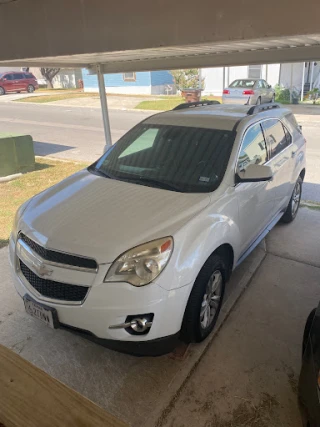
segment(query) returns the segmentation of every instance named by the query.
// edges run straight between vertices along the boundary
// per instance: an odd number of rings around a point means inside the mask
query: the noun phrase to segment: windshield
[[[106,153],[94,164],[88,170],[109,178],[127,181],[132,183],[181,192],[210,192],[215,190],[219,185],[224,175],[232,148],[236,132],[231,131],[164,125],[153,125],[141,123],[126,134]]]
[[[256,82],[256,80],[250,80],[244,79],[242,80],[236,80],[232,82],[229,86],[231,88],[253,88]]]

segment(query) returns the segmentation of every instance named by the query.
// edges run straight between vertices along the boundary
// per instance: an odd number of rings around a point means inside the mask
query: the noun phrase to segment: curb
[[[9,175],[4,177],[0,177],[0,183],[4,183],[12,181],[16,179],[17,179],[23,175],[22,173],[16,173],[18,174]]]

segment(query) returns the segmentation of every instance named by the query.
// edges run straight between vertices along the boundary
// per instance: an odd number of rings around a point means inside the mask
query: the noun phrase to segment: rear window
[[[33,74],[29,73],[24,73],[25,77],[26,78],[30,79],[34,79],[35,77],[34,78]]]
[[[256,80],[250,80],[244,79],[242,80],[236,80],[232,82],[229,86],[231,88],[253,88],[256,82]]]

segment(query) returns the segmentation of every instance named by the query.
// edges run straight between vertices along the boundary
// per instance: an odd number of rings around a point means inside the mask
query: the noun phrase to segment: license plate
[[[56,309],[42,305],[26,296],[24,298],[24,303],[26,312],[33,317],[34,317],[46,324],[48,326],[52,328],[57,328],[58,326],[58,321]]]

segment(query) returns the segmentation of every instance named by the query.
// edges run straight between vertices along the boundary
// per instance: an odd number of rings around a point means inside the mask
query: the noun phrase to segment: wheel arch
[[[214,250],[210,256],[216,254],[222,257],[227,264],[227,273],[226,280],[228,281],[230,278],[233,269],[234,263],[234,251],[232,245],[228,243],[223,243],[225,244],[221,244],[218,248]]]

